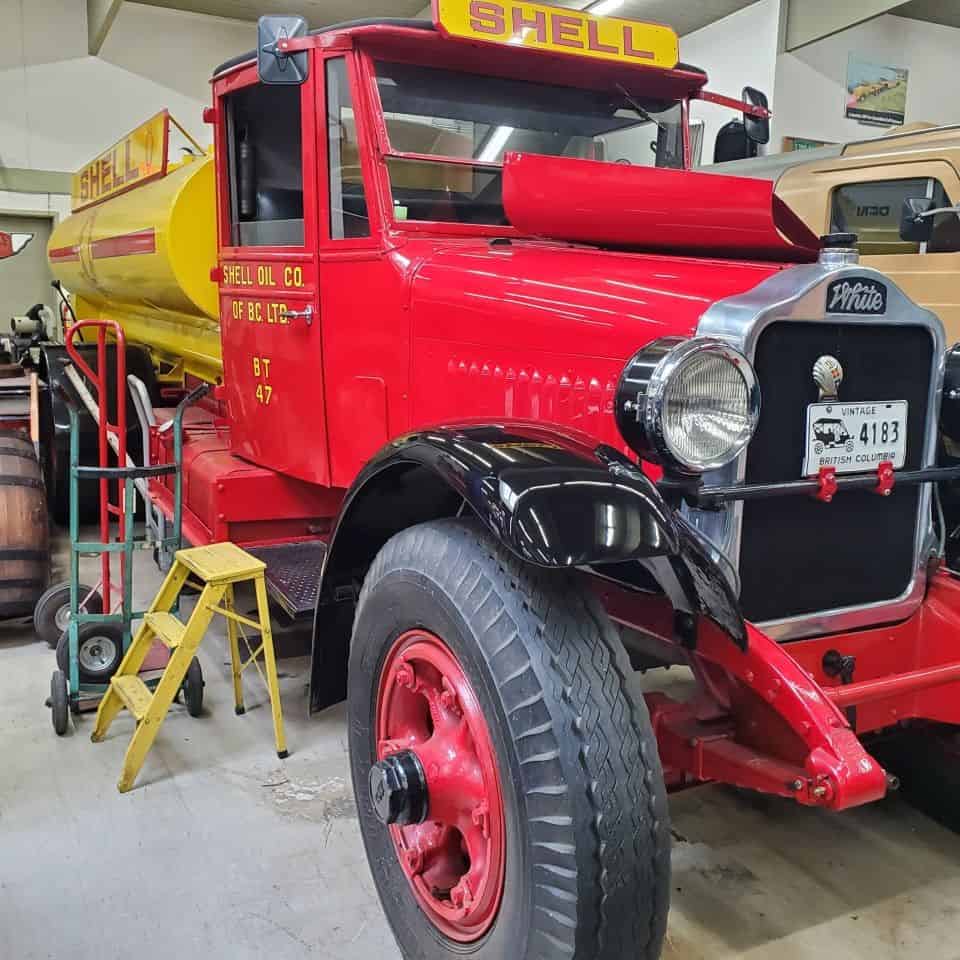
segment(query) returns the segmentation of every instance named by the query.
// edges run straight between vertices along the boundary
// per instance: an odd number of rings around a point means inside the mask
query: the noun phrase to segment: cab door
[[[312,484],[329,485],[330,477],[324,396],[324,380],[317,264],[317,185],[315,84],[266,85],[258,82],[254,67],[242,72],[219,99],[217,152],[220,205],[220,313],[226,397],[230,406],[233,454]]]

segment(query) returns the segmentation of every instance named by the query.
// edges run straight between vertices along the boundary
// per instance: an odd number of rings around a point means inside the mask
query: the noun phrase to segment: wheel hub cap
[[[110,637],[93,637],[81,645],[78,654],[78,661],[85,670],[92,672],[105,670],[113,661],[116,655],[116,645]]]
[[[371,802],[378,817],[384,825],[400,824],[405,825],[423,823],[427,813],[427,786],[424,772],[417,755],[408,749],[389,756],[373,765],[370,772],[370,788]]]
[[[371,801],[378,818],[389,827],[399,861],[417,901],[429,919],[445,936],[460,942],[472,942],[485,934],[494,922],[503,896],[505,859],[505,815],[495,751],[487,721],[461,665],[440,637],[420,629],[403,634],[388,654],[381,675],[377,708],[377,759],[370,772]]]

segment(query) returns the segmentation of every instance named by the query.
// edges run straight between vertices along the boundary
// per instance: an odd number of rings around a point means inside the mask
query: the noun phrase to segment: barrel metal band
[[[28,589],[43,590],[47,581],[40,579],[12,579],[10,580],[0,580],[0,591],[5,591],[13,589]]]
[[[29,549],[13,548],[0,548],[0,562],[7,561],[15,561],[20,560],[27,561],[46,562],[49,554],[45,551]]]
[[[21,617],[30,617],[34,603],[32,598],[19,601],[0,602],[0,618]]]
[[[31,448],[27,448],[7,446],[0,445],[0,455],[6,455],[23,459],[36,460],[36,454]]]
[[[43,489],[43,482],[41,479],[32,477],[18,477],[4,476],[0,478],[0,486],[15,486],[39,489]]]

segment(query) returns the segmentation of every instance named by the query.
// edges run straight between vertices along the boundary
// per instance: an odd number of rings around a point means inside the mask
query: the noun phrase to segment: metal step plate
[[[326,543],[320,540],[271,546],[244,548],[246,552],[267,563],[265,578],[268,591],[274,600],[293,618],[312,616],[316,602],[323,560],[327,547]]]

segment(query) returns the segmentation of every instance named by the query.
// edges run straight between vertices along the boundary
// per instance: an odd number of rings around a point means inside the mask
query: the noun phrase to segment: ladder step
[[[182,641],[186,627],[176,616],[168,612],[147,613],[144,617],[145,622],[161,642],[168,648],[172,650],[177,648]]]
[[[179,550],[176,554],[176,560],[195,574],[205,583],[232,582],[250,578],[264,571],[266,564],[252,556],[231,542],[226,542]]]
[[[124,675],[111,677],[111,688],[138,722],[145,716],[152,700],[152,693],[139,676]]]

